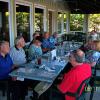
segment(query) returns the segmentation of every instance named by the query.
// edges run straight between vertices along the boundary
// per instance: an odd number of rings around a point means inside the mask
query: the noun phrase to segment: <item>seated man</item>
[[[33,60],[37,57],[43,56],[42,55],[41,42],[40,37],[35,37],[37,38],[33,40],[32,43],[29,48],[28,53],[28,60]]]
[[[2,79],[6,79],[10,76],[8,74],[11,72],[13,64],[12,60],[9,54],[10,46],[9,48],[9,43],[6,41],[1,41],[0,44],[0,81]]]
[[[57,46],[57,34],[58,36],[57,32],[53,32],[55,33],[51,36],[50,36],[49,40],[53,47],[55,47],[56,44]]]
[[[10,55],[12,59],[14,64],[16,65],[20,65],[26,63],[26,56],[24,51],[23,48],[25,46],[25,42],[23,37],[21,36],[20,36],[16,38],[15,41],[15,46],[11,48],[10,53]]]
[[[64,77],[62,81],[58,86],[58,89],[63,93],[70,92],[75,93],[82,82],[83,81],[91,76],[91,68],[89,64],[85,63],[83,63],[84,60],[83,59],[84,55],[82,56],[83,55],[79,53],[80,51],[81,50],[78,50],[73,52],[72,53],[69,58],[69,61],[73,67],[69,72],[64,74]],[[65,95],[66,100],[76,100],[74,99],[76,98],[72,97],[66,95],[66,97]],[[82,53],[82,50],[81,52]]]
[[[24,51],[23,48],[25,46],[25,42],[23,37],[22,36],[18,36],[15,40],[15,46],[11,48],[10,53],[10,55],[14,64],[16,67],[17,68],[21,65],[26,63],[26,56]],[[26,93],[27,95],[27,83],[24,81],[25,82],[21,81],[23,82],[16,80],[16,77],[13,82],[12,91],[13,91],[12,96],[13,100],[20,100],[18,99],[24,100],[25,98]]]
[[[49,37],[50,39],[50,34],[47,32],[45,32],[43,36],[42,44],[42,48],[43,52],[46,52],[54,48],[55,47],[51,44],[53,43],[50,43]]]
[[[69,61],[61,72],[60,75],[62,75],[69,72],[71,69],[72,68],[74,67],[72,65]],[[79,55],[82,56],[83,56],[83,60],[85,63],[85,55],[81,49],[77,49]]]

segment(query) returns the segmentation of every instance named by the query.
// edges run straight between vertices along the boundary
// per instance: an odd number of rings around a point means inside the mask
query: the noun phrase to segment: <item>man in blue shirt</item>
[[[43,36],[42,47],[43,52],[46,52],[54,48],[54,47],[50,41],[49,37],[50,39],[50,34],[47,32],[45,32]]]
[[[51,36],[50,36],[49,40],[52,45],[52,47],[56,47],[54,46],[57,45],[57,34],[58,36],[57,32],[53,32],[55,33]]]
[[[10,49],[9,44],[7,41],[1,41],[0,44],[0,81],[2,79],[6,79],[10,76],[8,75],[12,69],[13,63],[11,58],[9,54],[8,54]]]
[[[8,87],[10,87],[12,91],[12,100],[20,100],[20,93],[22,98],[23,97],[24,99],[24,94],[22,96],[21,91],[23,93],[21,90],[23,89],[20,87],[23,87],[24,83],[22,84],[23,83],[15,80],[12,80],[9,76],[9,74],[12,70],[14,67],[13,66],[13,62],[9,54],[10,49],[9,44],[7,41],[1,41],[0,44],[0,80],[7,80],[8,82]]]

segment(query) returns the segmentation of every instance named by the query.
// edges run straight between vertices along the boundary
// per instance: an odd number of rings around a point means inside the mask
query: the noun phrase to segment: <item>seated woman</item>
[[[33,32],[33,39],[34,39],[38,36],[40,36],[40,32],[36,31],[35,32],[34,34]]]
[[[33,40],[32,43],[29,48],[28,53],[28,60],[30,61],[36,58],[37,57],[42,56],[41,42],[41,41],[40,37],[35,37],[37,38]]]
[[[40,33],[37,31],[36,30],[34,34],[33,32],[33,39],[35,39],[35,38],[40,36]],[[33,40],[32,40],[29,45],[30,48],[31,43],[32,45]]]
[[[94,41],[92,46],[91,50],[89,50],[86,54],[86,62],[88,62],[93,68],[95,66],[97,62],[100,57],[100,41]]]

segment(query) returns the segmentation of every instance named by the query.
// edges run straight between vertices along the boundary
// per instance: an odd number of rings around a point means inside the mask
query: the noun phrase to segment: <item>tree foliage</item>
[[[100,31],[100,14],[90,14],[89,17],[89,31],[92,31],[95,27],[96,31]]]
[[[83,14],[70,14],[70,30],[73,31],[82,31],[83,30],[83,26],[84,16]]]
[[[83,31],[83,27],[84,15],[82,14],[70,14],[70,30],[73,31]],[[87,30],[92,31],[95,27],[96,31],[100,32],[100,14],[90,14],[89,17],[89,29]]]

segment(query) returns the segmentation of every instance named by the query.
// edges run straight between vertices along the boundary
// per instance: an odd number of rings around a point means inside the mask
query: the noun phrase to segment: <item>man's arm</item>
[[[64,78],[61,83],[57,86],[59,90],[63,93],[65,93],[69,91],[70,92],[69,90],[73,85],[75,82],[75,78],[73,74],[71,73],[69,73],[65,75]]]

